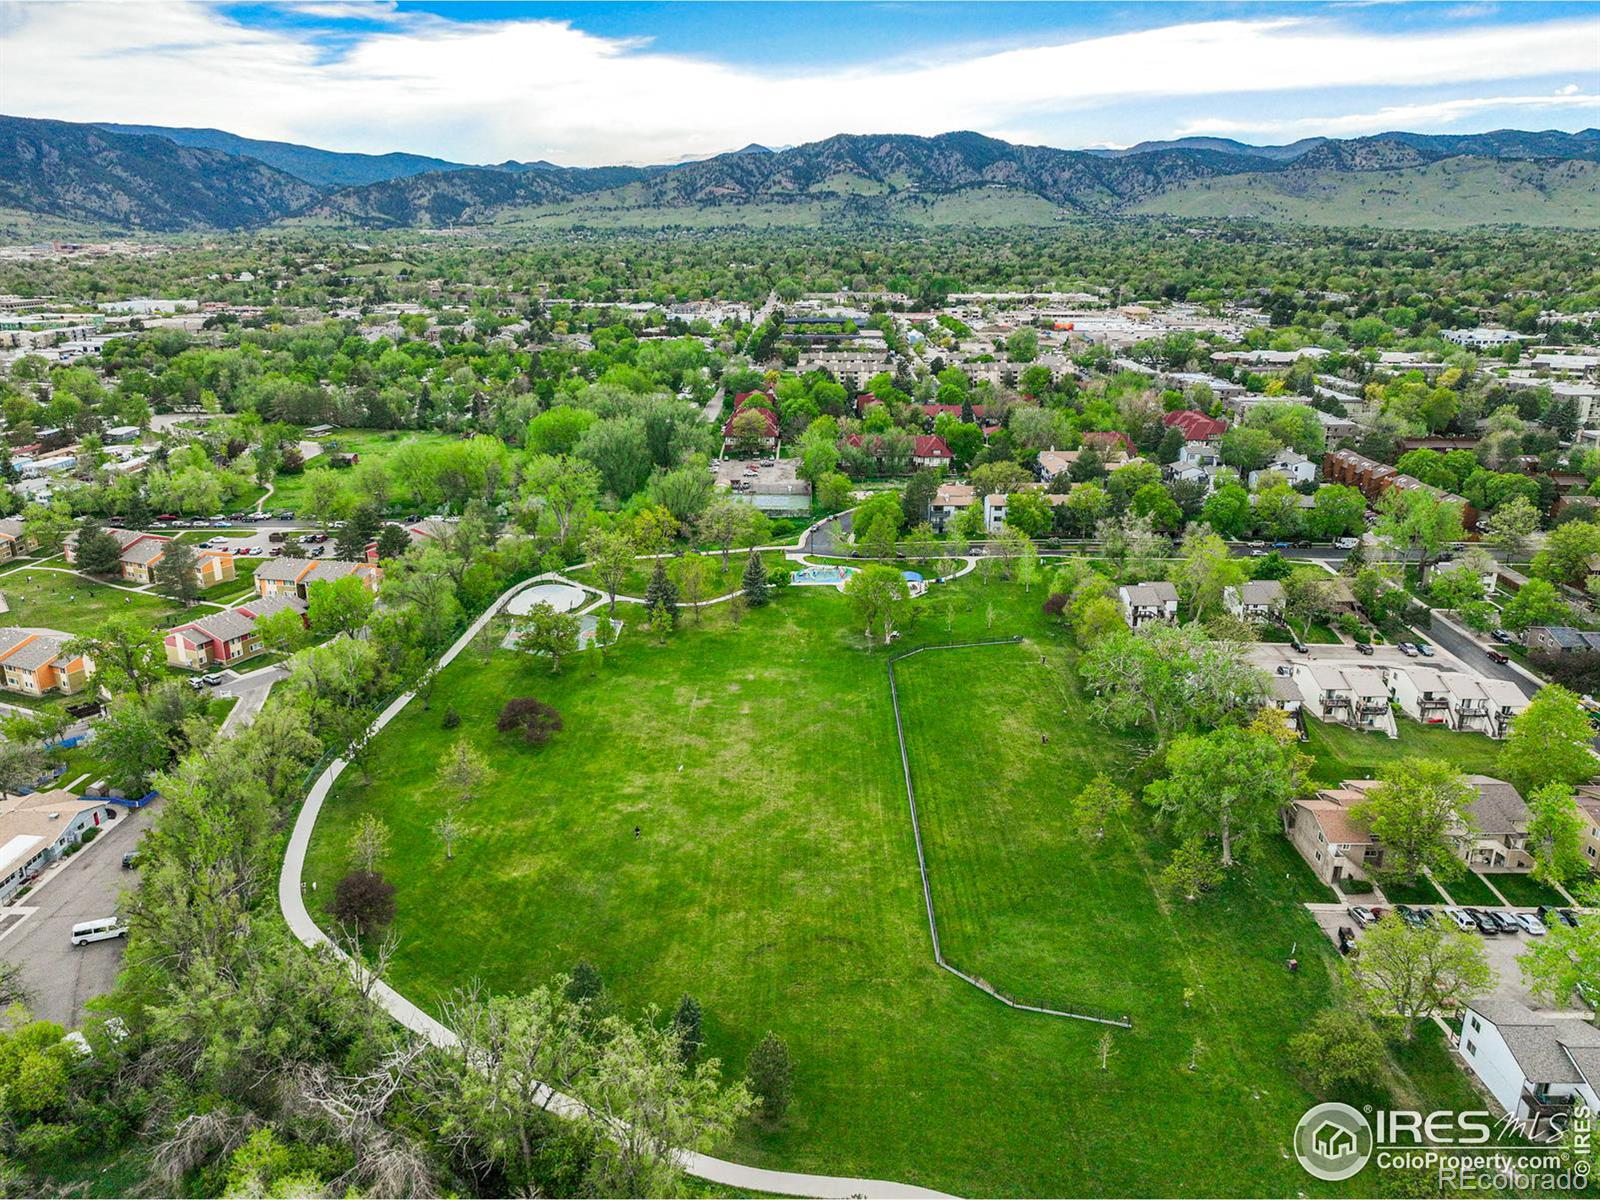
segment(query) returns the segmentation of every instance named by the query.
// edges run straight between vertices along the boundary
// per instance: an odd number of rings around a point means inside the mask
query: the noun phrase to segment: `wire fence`
[[[899,702],[895,663],[926,651],[959,649],[1018,644],[1024,640],[1020,635],[1009,638],[922,646],[891,657],[886,663],[898,741],[931,942],[936,965],[1013,1009],[1130,1029],[1133,1022],[1126,1016],[1115,1016],[1082,1010],[1082,1006],[1066,1008],[1020,998],[980,976],[965,970],[948,959],[943,951],[924,848],[912,771]]]

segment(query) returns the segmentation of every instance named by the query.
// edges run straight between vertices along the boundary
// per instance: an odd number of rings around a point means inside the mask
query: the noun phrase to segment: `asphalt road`
[[[74,948],[70,943],[70,927],[79,922],[115,913],[120,892],[137,884],[137,872],[121,869],[122,855],[133,849],[159,806],[159,799],[146,808],[124,811],[99,838],[73,856],[41,886],[18,904],[20,910],[33,909],[0,935],[0,960],[19,963],[33,1014],[72,1029],[82,1021],[86,1001],[111,990],[122,962],[124,942],[119,938]]]
[[[1488,658],[1485,648],[1470,638],[1462,635],[1435,617],[1431,619],[1429,634],[1435,642],[1469,665],[1475,671],[1483,676],[1512,682],[1530,698],[1538,692],[1538,685],[1530,681],[1507,664],[1498,664]]]
[[[217,695],[238,696],[238,702],[229,713],[219,732],[226,736],[251,724],[262,708],[274,684],[287,677],[288,671],[281,665],[271,665],[228,679],[214,690]]]

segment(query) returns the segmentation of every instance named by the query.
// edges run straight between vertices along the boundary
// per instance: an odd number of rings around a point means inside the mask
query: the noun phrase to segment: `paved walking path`
[[[296,819],[279,882],[279,906],[293,934],[309,948],[324,947],[344,960],[370,988],[370,996],[398,1022],[442,1047],[457,1045],[456,1034],[381,980],[372,981],[365,967],[352,961],[321,929],[307,911],[302,892],[305,857],[320,809],[347,764],[343,758],[334,760],[314,783]],[[899,1200],[945,1197],[944,1193],[892,1181],[815,1175],[758,1168],[696,1153],[679,1152],[680,1161],[686,1173],[735,1190],[828,1198],[861,1196]],[[512,586],[499,596],[442,655],[435,670],[442,670],[462,652],[514,595],[531,586],[552,580],[553,574],[544,574]],[[581,1100],[546,1089],[547,1107],[563,1116],[577,1116],[582,1110]],[[375,736],[407,706],[415,692],[401,694],[380,714],[367,736]]]

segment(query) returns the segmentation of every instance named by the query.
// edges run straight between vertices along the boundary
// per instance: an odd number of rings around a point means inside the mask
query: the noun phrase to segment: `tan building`
[[[31,554],[37,547],[37,541],[25,534],[23,521],[18,518],[0,519],[0,562]]]
[[[121,548],[119,574],[124,581],[143,586],[154,582],[157,563],[163,558],[174,539],[161,535],[108,527],[105,531],[116,540]],[[195,577],[198,587],[202,590],[237,578],[233,554],[222,550],[196,549]],[[76,566],[77,532],[65,539],[64,547],[66,562]]]
[[[309,585],[319,582],[329,582],[349,576],[358,577],[370,591],[376,592],[382,576],[381,568],[369,563],[331,559],[278,558],[257,568],[254,578],[258,595],[266,597],[282,594],[294,595],[303,600],[308,599]]]
[[[1385,847],[1351,811],[1367,799],[1380,780],[1346,780],[1336,788],[1320,789],[1314,797],[1295,801],[1283,812],[1285,834],[1319,878],[1331,885],[1348,878],[1364,879],[1384,865]],[[1453,838],[1458,855],[1470,868],[1491,871],[1522,872],[1530,871],[1534,863],[1526,848],[1528,819],[1527,805],[1512,784],[1479,774],[1465,777],[1477,793],[1468,810],[1473,829],[1460,829]]]
[[[7,627],[0,629],[0,678],[5,689],[31,696],[41,696],[53,691],[70,695],[82,691],[94,674],[94,664],[87,656],[70,654],[64,649],[72,636],[64,632]]]

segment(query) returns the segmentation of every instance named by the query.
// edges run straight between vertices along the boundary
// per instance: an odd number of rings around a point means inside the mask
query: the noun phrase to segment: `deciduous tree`
[[[1441,921],[1417,926],[1392,918],[1368,928],[1361,941],[1353,972],[1376,1016],[1399,1018],[1403,1039],[1412,1040],[1417,1023],[1442,1010],[1452,1010],[1488,992],[1496,979],[1479,939]]]

